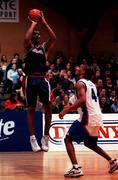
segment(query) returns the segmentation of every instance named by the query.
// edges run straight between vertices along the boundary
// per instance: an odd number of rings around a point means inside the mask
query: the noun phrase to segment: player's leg
[[[51,120],[52,116],[50,104],[48,103],[43,105],[44,107],[45,115],[44,113],[45,117],[44,116],[45,120],[45,123],[44,134],[41,140],[42,148],[42,150],[47,152],[49,149],[49,132]]]
[[[97,141],[98,137],[89,137],[89,138],[88,142],[87,139],[84,143],[85,146],[94,151],[98,154],[105,158],[106,160],[110,161],[111,159],[111,157],[101,148],[97,145]]]
[[[67,152],[69,157],[72,164],[72,168],[65,173],[64,176],[67,177],[76,177],[83,176],[83,172],[82,172],[81,168],[78,163],[77,160],[74,147],[72,141],[81,142],[82,140],[82,135],[81,137],[79,133],[83,132],[81,130],[81,129],[79,121],[78,120],[74,122],[71,126],[64,140]]]
[[[29,106],[28,109],[27,115],[28,121],[28,127],[30,136],[34,135],[35,134],[34,121],[35,107],[33,107]]]
[[[118,168],[118,162],[115,158],[114,160],[109,156],[110,155],[106,153],[102,148],[97,145],[97,141],[98,137],[89,137],[89,138],[88,142],[87,140],[84,142],[85,146],[92,150],[104,158],[109,162],[109,168],[108,172],[111,173],[117,170]]]
[[[28,112],[27,116],[28,126],[30,137],[30,143],[33,151],[36,152],[40,151],[41,149],[39,145],[38,144],[37,140],[35,136],[35,131],[34,122],[35,112],[36,100],[37,96],[36,94],[35,87],[33,87],[31,81],[32,83],[31,79],[27,78],[29,79],[26,79],[26,99],[28,107]]]
[[[50,125],[52,117],[51,109],[50,98],[50,86],[48,81],[44,78],[42,78],[41,81],[40,86],[40,90],[39,95],[40,99],[43,104],[45,114],[43,115],[45,115],[44,119],[45,117],[45,122],[44,135],[41,140],[42,147],[42,151],[43,150],[47,152],[49,148],[49,133]]]
[[[67,152],[72,164],[74,164],[72,165],[78,164],[75,153],[75,151],[72,141],[68,135],[67,134],[64,140]]]

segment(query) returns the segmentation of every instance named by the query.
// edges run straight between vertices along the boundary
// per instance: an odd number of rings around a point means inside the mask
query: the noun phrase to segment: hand
[[[68,112],[69,106],[67,106],[69,105],[65,106],[63,110],[59,113],[59,118],[62,119],[63,119],[63,118]]]
[[[36,25],[38,23],[30,19],[29,15],[28,18],[28,19],[32,24]]]
[[[46,24],[47,23],[45,19],[43,11],[41,11],[41,19],[44,24]]]
[[[65,114],[64,114],[62,110],[59,114],[59,118],[62,119],[63,119],[63,118]]]

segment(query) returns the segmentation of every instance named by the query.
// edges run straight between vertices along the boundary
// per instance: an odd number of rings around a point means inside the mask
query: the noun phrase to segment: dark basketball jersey
[[[42,75],[46,75],[46,58],[44,50],[45,49],[41,46],[37,47],[34,47],[30,49],[26,56],[24,60],[25,64],[25,71],[26,75],[32,74],[35,73],[40,73]]]

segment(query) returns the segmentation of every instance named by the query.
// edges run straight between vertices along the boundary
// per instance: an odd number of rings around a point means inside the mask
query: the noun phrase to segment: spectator
[[[105,97],[101,97],[100,102],[100,106],[102,114],[103,113],[110,113],[111,112],[110,107],[110,106],[107,102],[107,98]]]
[[[60,112],[63,108],[65,105],[66,103],[67,105],[68,100],[67,96],[64,91],[63,89],[61,90],[60,91],[59,97],[58,95],[56,98],[56,106],[58,107],[59,111]]]
[[[111,105],[115,102],[116,92],[115,90],[112,90],[110,94],[110,99],[109,97],[110,102],[110,106]]]
[[[111,112],[114,113],[118,113],[118,97],[117,95],[114,102],[111,106]]]
[[[111,81],[110,77],[108,77],[107,76],[106,81],[105,85],[106,83],[105,88],[107,92],[107,94],[109,97],[112,89],[113,89],[113,85]]]
[[[107,102],[108,103],[109,103],[109,99],[107,95],[106,89],[104,88],[103,88],[100,93],[99,99],[100,101],[102,97],[106,98]]]
[[[99,97],[102,90],[104,86],[103,85],[103,80],[102,79],[98,79],[96,84],[98,96]]]
[[[60,83],[57,83],[56,88],[53,89],[52,92],[53,90],[53,94],[55,97],[59,96],[60,92],[62,89],[62,87]]]
[[[20,54],[18,53],[14,53],[13,59],[14,58],[15,58],[17,62],[16,65],[17,63],[17,68],[22,68],[22,63],[23,63],[21,58],[20,60]]]
[[[18,111],[23,109],[24,105],[23,106],[22,101],[21,103],[18,99],[17,93],[11,93],[10,97],[8,97],[10,98],[6,100],[5,105],[5,110],[8,111],[6,110],[11,111]]]
[[[64,76],[64,78],[62,82],[61,81],[62,88],[66,94],[68,92],[70,85],[71,83],[72,85],[72,81],[69,80],[67,73],[65,73]]]
[[[11,69],[8,70],[7,74],[7,78],[10,82],[11,80],[12,85],[13,83],[12,89],[15,90],[16,90],[18,84],[19,78],[20,77],[18,73],[16,64],[13,64]]]
[[[2,81],[4,82],[6,79],[6,71],[8,64],[6,55],[2,55],[1,59],[0,66],[2,73]]]

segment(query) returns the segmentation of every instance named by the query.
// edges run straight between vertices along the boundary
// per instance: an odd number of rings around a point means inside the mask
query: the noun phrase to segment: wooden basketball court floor
[[[63,180],[67,180],[72,178],[64,178],[63,174],[71,165],[70,161],[66,153],[67,152],[37,152],[39,153],[29,152],[6,153],[1,152],[0,155],[0,180]],[[98,155],[93,152],[83,152],[81,151],[76,153],[78,161],[79,161],[81,166],[83,167],[84,175],[84,176],[77,178],[73,178],[71,179],[92,180],[104,180],[118,180],[118,170],[112,174],[108,174],[108,165],[107,161],[102,158]],[[110,155],[114,158],[118,158],[118,151],[108,151]]]

